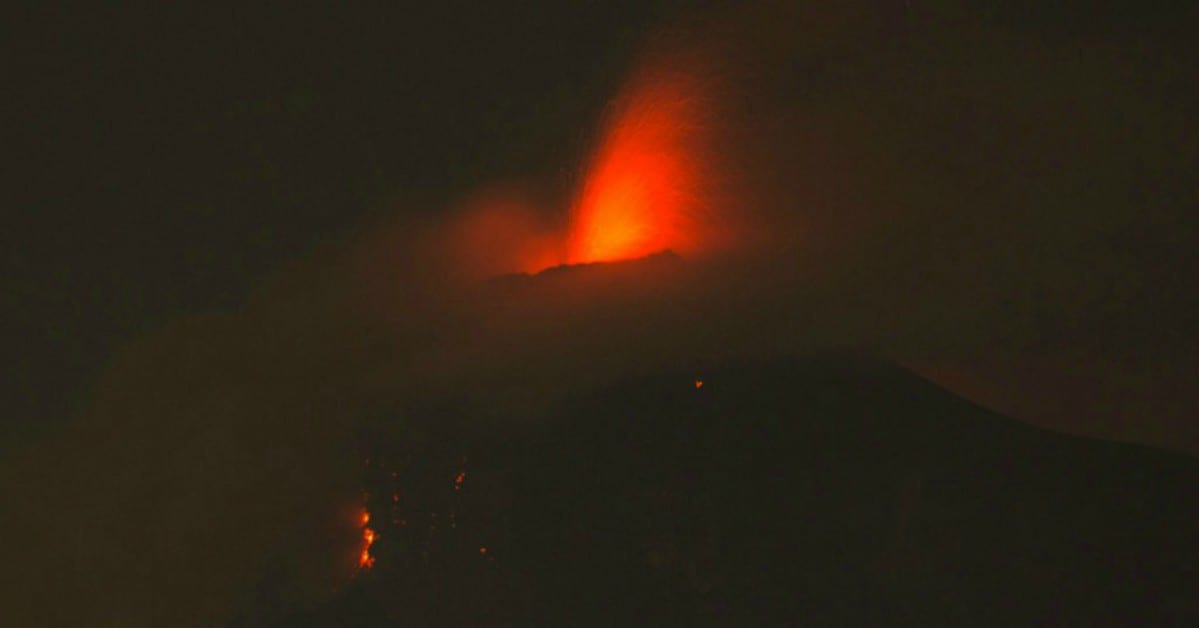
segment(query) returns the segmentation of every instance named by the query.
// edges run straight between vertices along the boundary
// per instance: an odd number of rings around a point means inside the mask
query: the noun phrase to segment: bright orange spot
[[[696,79],[676,71],[647,71],[637,78],[618,101],[614,114],[593,158],[573,208],[567,246],[567,263],[607,261],[640,257],[668,249],[686,251],[695,247],[701,235],[696,228],[702,187],[707,176],[701,139],[706,110]]]
[[[696,379],[695,382],[695,388],[698,389],[702,388],[704,385],[704,383],[702,379]]]
[[[481,554],[485,555],[488,551],[488,549],[484,546],[485,547],[480,547],[479,552]]]
[[[363,510],[360,518],[362,529],[362,539],[363,541],[359,557],[359,568],[364,569],[368,569],[373,566],[375,559],[370,553],[370,549],[376,539],[376,534],[368,525],[370,518],[369,512]]]
[[[368,569],[372,567],[375,561],[374,557],[370,555],[369,550],[364,549],[361,554],[359,562],[359,567],[363,569]]]
[[[466,471],[460,471],[455,478],[454,490],[457,491],[461,490],[463,484],[466,477]]]

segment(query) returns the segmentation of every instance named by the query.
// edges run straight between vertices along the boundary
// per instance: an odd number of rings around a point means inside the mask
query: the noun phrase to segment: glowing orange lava
[[[705,111],[697,81],[683,72],[644,72],[621,97],[591,163],[580,192],[572,208],[571,225],[567,243],[567,263],[581,263],[636,258],[668,249],[685,251],[695,246],[700,235],[696,228],[701,186],[706,176],[701,141]]]
[[[374,542],[376,537],[375,532],[368,526],[370,519],[369,511],[364,510],[361,515],[361,522],[363,538],[363,545],[360,552],[359,561],[359,568],[364,569],[368,569],[373,566],[375,559],[370,553],[370,549]]]

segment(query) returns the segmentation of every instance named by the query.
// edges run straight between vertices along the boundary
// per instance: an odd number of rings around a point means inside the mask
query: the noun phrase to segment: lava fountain
[[[578,184],[567,204],[564,221],[548,220],[544,206],[515,186],[497,185],[466,197],[443,242],[464,276],[479,279],[515,272],[536,273],[549,267],[633,259],[668,250],[686,257],[711,251],[731,239],[727,217],[719,214],[721,191],[727,188],[728,168],[719,167],[715,151],[716,92],[711,74],[700,71],[707,64],[692,59],[685,63],[666,54],[650,58],[638,68],[610,104],[593,148],[584,163]]]
[[[711,238],[708,210],[714,173],[708,142],[711,102],[703,81],[692,73],[661,64],[639,71],[613,103],[608,121],[588,165],[581,186],[571,208],[565,262],[571,264],[610,261],[640,257],[668,249],[685,254],[705,247]]]

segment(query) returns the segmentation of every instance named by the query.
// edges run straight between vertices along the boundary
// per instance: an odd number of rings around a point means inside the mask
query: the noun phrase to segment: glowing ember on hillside
[[[649,72],[636,79],[618,101],[614,114],[590,165],[572,212],[567,247],[567,264],[636,258],[667,249],[685,251],[694,247],[699,236],[696,229],[700,187],[706,176],[699,137],[705,112],[697,80],[678,72]]]
[[[368,569],[373,566],[375,558],[370,554],[370,549],[374,542],[376,537],[374,530],[369,527],[370,516],[368,511],[364,510],[361,516],[361,522],[363,538],[363,544],[360,552],[359,561],[359,568],[364,569]]]

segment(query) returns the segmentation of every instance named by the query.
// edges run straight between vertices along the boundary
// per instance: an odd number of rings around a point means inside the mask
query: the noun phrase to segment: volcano
[[[485,428],[449,407],[429,407],[380,421],[365,477],[371,521],[378,523],[374,566],[337,600],[283,625],[592,626],[836,626],[1197,625],[1199,611],[1199,462],[1179,454],[1049,432],[990,412],[892,364],[856,355],[824,354],[635,378],[575,397],[520,428]]]

